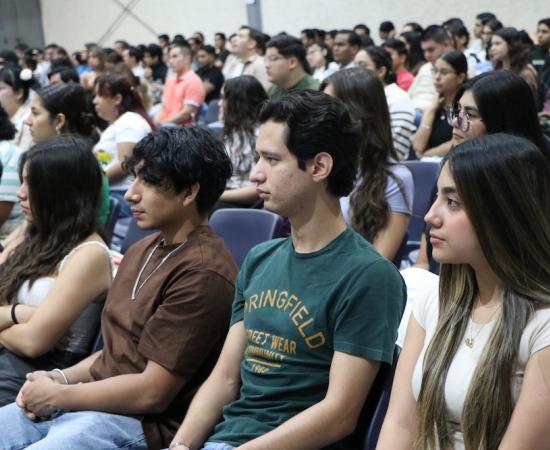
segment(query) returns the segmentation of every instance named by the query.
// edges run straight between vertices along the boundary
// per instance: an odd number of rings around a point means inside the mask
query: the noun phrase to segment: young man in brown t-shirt
[[[68,369],[30,373],[15,403],[0,409],[0,449],[23,448],[32,445],[37,448],[118,448],[133,449],[160,448],[170,442],[194,393],[208,375],[216,360],[224,340],[229,320],[237,268],[222,240],[214,236],[207,219],[208,212],[220,196],[231,173],[231,164],[220,142],[203,129],[164,129],[149,135],[136,145],[125,165],[136,177],[126,195],[138,225],[144,229],[158,228],[161,232],[143,239],[127,251],[107,298],[102,318],[103,349]]]

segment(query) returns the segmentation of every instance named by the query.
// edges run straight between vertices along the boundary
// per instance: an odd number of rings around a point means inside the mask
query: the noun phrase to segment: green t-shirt
[[[104,226],[107,223],[110,212],[110,202],[109,191],[110,193],[109,182],[106,173],[101,168],[102,178],[101,197],[100,201],[99,216],[99,223]]]
[[[388,261],[376,252],[368,242],[349,228],[320,251],[305,254],[295,253],[291,238],[273,240],[255,247],[247,257],[238,276],[231,325],[243,319],[248,341],[241,367],[242,385],[238,399],[224,408],[223,419],[208,440],[238,446],[266,433],[324,398],[328,387],[330,367],[334,350],[388,363],[392,362],[398,326],[403,312],[406,295],[404,283],[397,269]]]
[[[306,89],[310,89],[317,90],[319,87],[319,82],[308,74],[306,74],[296,85],[287,90],[285,90],[274,84],[271,85],[267,90],[267,94],[270,99],[275,100],[287,94],[298,91]]]

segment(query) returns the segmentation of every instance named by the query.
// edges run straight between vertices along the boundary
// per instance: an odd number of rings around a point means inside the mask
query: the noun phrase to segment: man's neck
[[[197,216],[192,218],[187,217],[178,225],[168,226],[160,229],[165,245],[177,244],[185,241],[194,230],[200,226],[208,224],[208,217]]]
[[[282,84],[280,85],[281,89],[285,90],[289,90],[295,86],[306,76],[306,72],[302,69],[301,68],[294,71],[289,74],[289,78]]]
[[[295,250],[299,253],[310,253],[321,250],[329,244],[344,231],[347,227],[340,208],[339,200],[327,194],[326,196],[317,198],[309,207],[301,209],[299,214],[295,215],[289,219],[291,223],[291,236]]]
[[[252,58],[257,55],[256,51],[251,51],[253,52],[248,52],[240,56],[239,57],[240,61],[244,63],[248,61]]]
[[[180,71],[176,72],[176,76],[177,78],[181,78],[184,75],[191,69],[190,67],[186,67]]]

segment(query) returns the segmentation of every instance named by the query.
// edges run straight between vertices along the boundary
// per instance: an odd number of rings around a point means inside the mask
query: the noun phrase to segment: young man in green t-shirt
[[[372,246],[346,225],[339,206],[339,197],[350,194],[356,174],[359,138],[344,104],[320,92],[305,90],[268,103],[260,114],[261,125],[256,147],[258,160],[250,175],[267,209],[289,218],[293,232],[289,238],[270,241],[254,248],[247,257],[238,276],[230,329],[221,355],[213,372],[197,393],[171,446],[175,449],[285,449],[350,448],[342,440],[354,430],[362,406],[381,363],[391,363],[397,330],[404,306],[404,285],[396,268],[376,252]]]

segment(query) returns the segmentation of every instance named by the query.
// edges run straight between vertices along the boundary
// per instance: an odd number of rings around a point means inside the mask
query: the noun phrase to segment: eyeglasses
[[[453,70],[445,69],[439,69],[435,67],[432,67],[431,69],[431,73],[434,77],[435,76],[438,74],[442,75],[440,76],[445,76],[451,74],[455,74],[457,73]]]
[[[476,120],[483,121],[483,120],[480,116],[472,114],[471,113],[450,107],[446,111],[446,115],[449,125],[453,126],[453,121],[456,120],[457,127],[463,132],[468,132],[470,129],[472,120]]]
[[[272,63],[282,59],[286,59],[286,57],[282,56],[265,56],[264,58],[264,62],[267,63]]]

